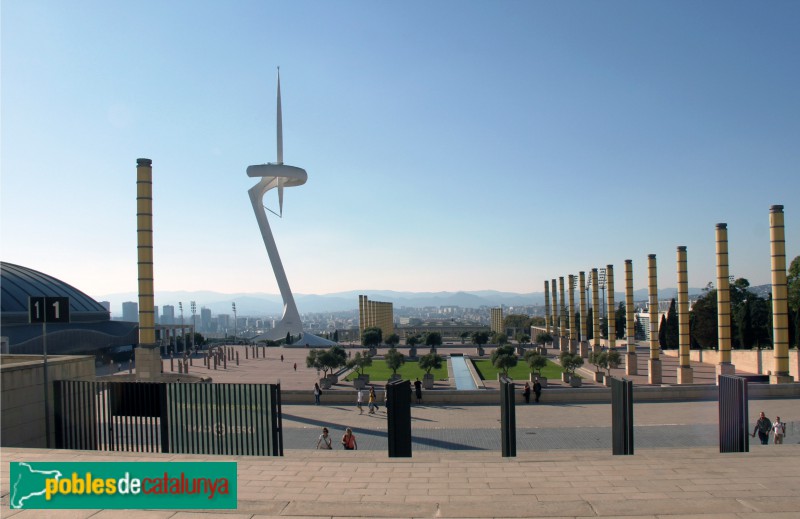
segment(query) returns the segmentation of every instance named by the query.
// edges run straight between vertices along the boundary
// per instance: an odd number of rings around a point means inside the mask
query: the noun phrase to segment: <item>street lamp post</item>
[[[232,304],[232,309],[234,316],[234,344],[236,344],[237,326],[237,313],[236,304],[234,301]]]
[[[193,325],[192,329],[191,338],[192,352],[195,348],[195,341],[196,319],[196,305],[195,301],[191,301],[190,306],[192,314]]]
[[[183,302],[179,302],[179,308],[181,319],[181,343],[183,352],[185,353],[186,349],[184,321],[183,308],[182,303]]]

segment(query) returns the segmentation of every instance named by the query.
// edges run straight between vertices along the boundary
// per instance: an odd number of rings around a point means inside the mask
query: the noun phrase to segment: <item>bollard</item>
[[[634,455],[633,405],[633,382],[629,380],[611,378],[612,424],[612,435],[613,455]]]
[[[239,353],[237,350],[236,355],[236,365],[239,366]]]
[[[223,356],[223,368],[226,369],[227,369],[227,356]]]
[[[245,352],[245,357],[247,361],[249,358],[249,352],[247,347],[246,346],[244,350]]]
[[[174,356],[173,358],[171,354],[170,359],[170,371],[175,371],[174,366]]]
[[[501,377],[501,437],[502,457],[516,457],[516,432],[515,409],[515,399],[514,382],[505,377]]]
[[[216,355],[214,358],[214,365],[213,369],[216,370],[217,370],[218,361]]]
[[[749,452],[748,397],[748,383],[746,378],[729,375],[720,375],[718,388],[719,402],[719,448],[721,453],[730,452]]]
[[[189,367],[191,364],[191,362],[184,361],[184,373],[187,374],[189,373]]]
[[[388,431],[388,457],[412,457],[411,420],[411,385],[409,380],[398,380],[387,384],[386,407]]]

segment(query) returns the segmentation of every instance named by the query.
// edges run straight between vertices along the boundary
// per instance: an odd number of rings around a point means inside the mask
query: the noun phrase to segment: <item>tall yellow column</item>
[[[614,280],[613,265],[607,265],[606,270],[607,298],[607,303],[608,307],[607,314],[608,344],[609,348],[612,349],[616,347],[616,332],[615,309],[614,284]]]
[[[774,365],[770,379],[770,384],[789,383],[795,381],[789,372],[788,343],[788,313],[784,218],[783,205],[775,205],[770,208],[771,281],[772,285],[772,313]]]
[[[717,262],[716,266],[717,282],[717,309],[718,321],[717,325],[719,361],[716,367],[716,380],[719,385],[719,375],[731,375],[735,374],[735,368],[731,362],[731,316],[728,245],[727,223],[717,223],[716,228],[716,256]]]
[[[588,329],[586,287],[585,271],[579,271],[579,287],[580,295],[579,299],[580,315],[580,331],[581,329],[579,348],[580,356],[584,358],[588,357],[588,343],[587,339],[588,335]]]
[[[551,321],[550,316],[550,304],[549,283],[546,279],[544,282],[545,312],[545,330],[547,334],[551,333],[551,329],[550,325]]]
[[[151,159],[140,158],[137,162],[137,243],[139,319],[139,343],[135,352],[136,376],[141,379],[154,379],[160,377],[162,370],[162,364],[160,350],[155,338],[154,294],[153,243],[152,163]]]
[[[626,292],[626,340],[627,344],[626,365],[626,375],[638,375],[638,361],[636,353],[635,326],[635,319],[632,260],[628,259],[625,262]]]
[[[693,371],[690,365],[690,337],[688,295],[687,249],[685,246],[677,246],[677,268],[678,290],[678,299],[677,303],[679,330],[679,364],[677,370],[677,384],[689,384],[693,383]]]
[[[559,322],[561,341],[559,345],[561,351],[568,351],[569,347],[569,343],[568,334],[566,326],[566,311],[565,286],[565,281],[562,275],[559,279],[559,299],[560,303],[559,312]]]
[[[366,305],[367,295],[358,295],[359,303],[359,338],[360,340],[366,327]]]
[[[658,295],[657,282],[656,254],[648,254],[648,298],[649,328],[650,336],[649,340],[650,352],[648,363],[648,379],[649,383],[658,385],[662,383],[662,370],[660,358],[659,329]]]
[[[569,350],[572,354],[577,352],[577,341],[578,337],[577,332],[577,322],[575,314],[574,295],[574,287],[575,275],[568,275],[568,302],[569,334]]]
[[[598,269],[594,267],[591,271],[592,299],[593,317],[593,332],[592,351],[596,353],[601,350],[600,337],[600,319],[599,310],[600,306]]]

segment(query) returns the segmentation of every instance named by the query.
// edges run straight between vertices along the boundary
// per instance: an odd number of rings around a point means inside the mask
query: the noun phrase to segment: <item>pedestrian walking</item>
[[[323,427],[322,432],[318,439],[316,446],[317,449],[332,450],[332,441],[329,435],[329,431],[328,431],[327,427]]]
[[[779,415],[773,424],[771,429],[773,434],[773,440],[775,445],[783,444],[783,440],[785,435],[785,423],[781,422]]]
[[[542,386],[538,378],[538,377],[534,380],[533,390],[535,397],[535,403],[539,403],[542,391]]]
[[[297,369],[297,363],[294,363],[294,370],[296,373]]]
[[[280,357],[282,363],[283,361],[284,363],[284,356],[282,353]]]
[[[319,385],[319,383],[315,383],[313,392],[315,400],[315,405],[320,405],[320,397],[322,393],[322,391]]]
[[[371,386],[369,391],[368,404],[369,410],[369,414],[375,414],[375,413],[377,406],[376,399],[376,395],[374,390],[374,386]]]
[[[363,414],[363,407],[362,407],[364,400],[364,391],[363,389],[359,389],[358,391],[357,389],[357,404],[356,404],[359,410],[359,414]]]
[[[345,450],[357,450],[357,442],[355,437],[352,432],[351,428],[347,427],[345,433],[342,438],[341,442]]]
[[[530,404],[531,389],[530,384],[526,381],[523,389],[523,393],[522,393],[526,404]]]
[[[418,377],[414,383],[415,393],[417,405],[422,403],[422,384]]]
[[[757,422],[753,432],[751,435],[754,438],[757,432],[762,445],[767,445],[769,441],[769,435],[772,428],[772,422],[766,417],[764,412],[762,411]]]

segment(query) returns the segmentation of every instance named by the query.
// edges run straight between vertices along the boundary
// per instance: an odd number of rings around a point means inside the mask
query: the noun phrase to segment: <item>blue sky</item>
[[[137,2],[6,0],[2,4],[2,214],[1,259],[47,272],[94,296],[136,290],[135,161],[140,156],[154,160],[155,290],[205,290],[278,293],[246,191],[256,182],[245,174],[246,166],[275,160],[275,76],[281,66],[285,162],[308,170],[308,183],[285,191],[284,218],[270,220],[290,285],[295,293],[327,293],[355,289],[427,291],[485,290],[542,291],[544,280],[614,263],[620,291],[624,259],[633,259],[636,288],[646,287],[646,255],[657,253],[660,287],[676,286],[675,246],[688,246],[690,287],[715,280],[714,224],[728,222],[731,273],[757,284],[770,282],[769,206],[784,204],[788,258],[800,255],[800,2],[509,1],[353,2],[141,1]],[[266,205],[278,205],[271,192]]]

